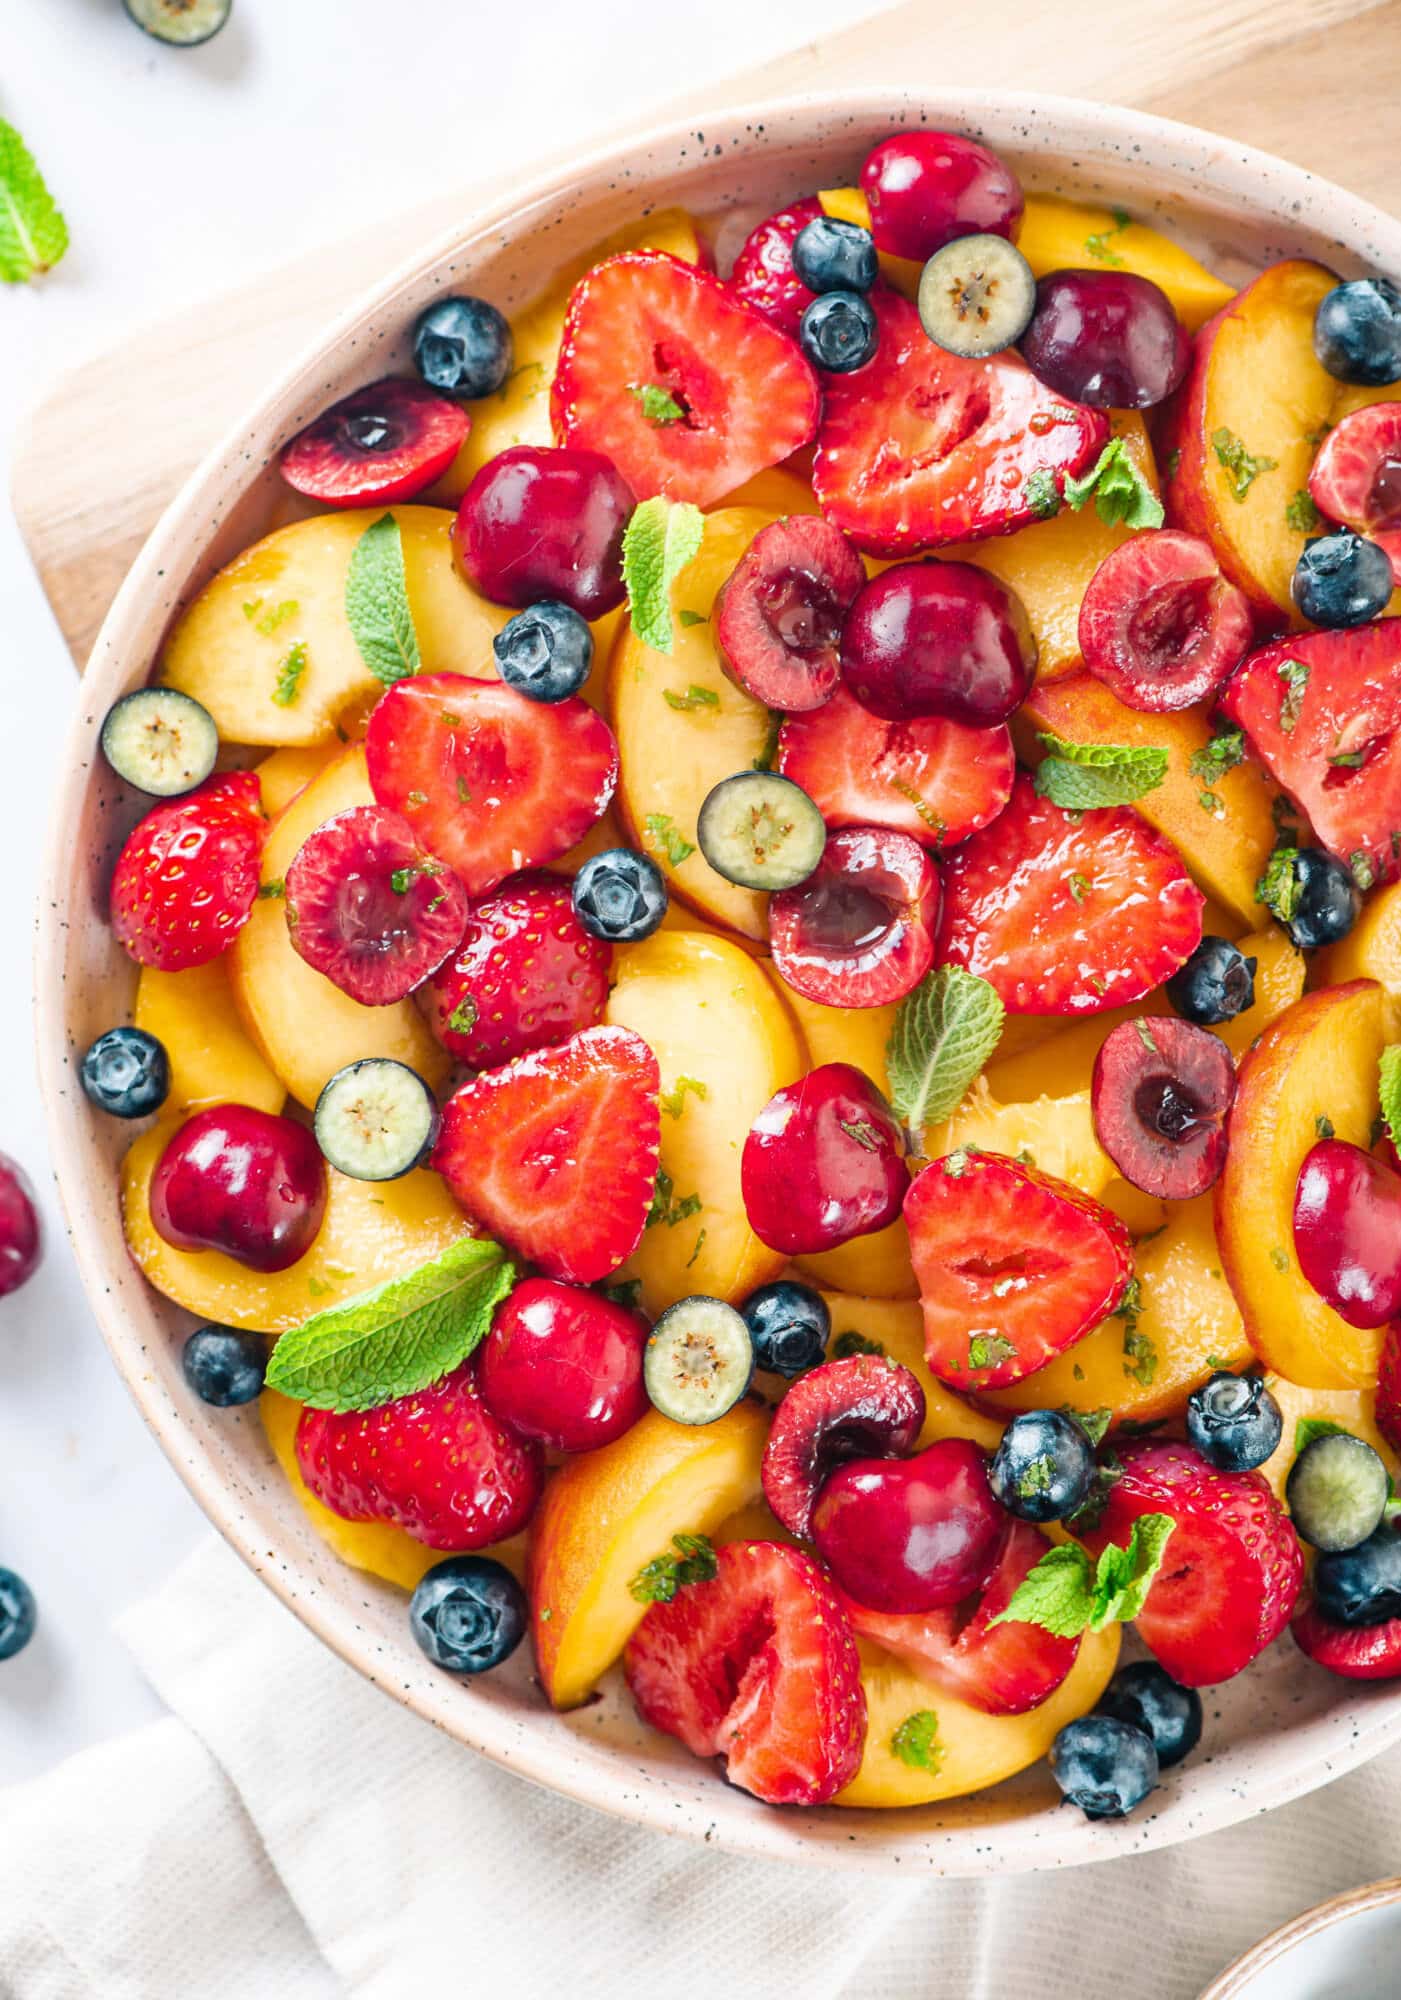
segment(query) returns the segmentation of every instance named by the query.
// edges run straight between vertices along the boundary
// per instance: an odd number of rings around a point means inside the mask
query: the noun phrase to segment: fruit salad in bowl
[[[241,1466],[253,1550],[278,1537],[435,1720],[507,1757],[494,1715],[549,1760],[633,1761],[762,1848],[899,1851],[902,1824],[965,1867],[980,1834],[1013,1824],[1012,1865],[1114,1851],[1192,1828],[1196,1745],[1228,1769],[1251,1704],[1296,1704],[1298,1742],[1336,1726],[1344,1695],[1396,1734],[1401,1702],[1359,1684],[1401,1677],[1401,1012],[1401,615],[1401,266],[1206,244],[1187,204],[1102,205],[983,118],[902,121],[890,103],[740,199],[714,164],[684,203],[636,199],[531,288],[496,261],[440,257],[384,294],[373,345],[318,395],[310,367],[267,427],[267,464],[231,496],[145,646],[112,657],[83,737],[103,815],[74,970],[102,964],[53,1058],[131,1259],[119,1280],[160,1337],[160,1431]]]

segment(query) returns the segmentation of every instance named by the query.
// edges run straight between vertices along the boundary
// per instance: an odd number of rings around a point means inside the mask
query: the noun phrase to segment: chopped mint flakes
[[[680,1589],[696,1583],[710,1581],[718,1575],[718,1565],[714,1547],[707,1536],[679,1532],[672,1536],[672,1551],[649,1560],[631,1581],[630,1592],[635,1600],[644,1604],[672,1602]]]
[[[1212,434],[1211,445],[1218,462],[1231,476],[1231,491],[1237,502],[1244,502],[1254,481],[1263,474],[1277,469],[1278,462],[1271,457],[1251,455],[1242,440],[1223,425]]]

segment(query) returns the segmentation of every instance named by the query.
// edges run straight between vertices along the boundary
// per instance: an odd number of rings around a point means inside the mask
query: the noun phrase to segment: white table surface
[[[67,215],[73,243],[65,263],[41,285],[0,288],[0,447],[6,455],[18,414],[54,374],[133,326],[225,287],[424,194],[553,151],[689,84],[700,84],[876,10],[875,0],[626,0],[236,0],[233,23],[204,50],[161,49],[127,23],[118,0],[0,0],[0,112],[25,134]],[[0,1149],[19,1159],[36,1185],[49,1234],[46,1261],[29,1286],[0,1303],[0,1560],[27,1577],[40,1603],[40,1633],[24,1654],[0,1666],[0,1783],[44,1770],[72,1750],[151,1717],[158,1704],[109,1630],[111,1614],[149,1589],[202,1533],[203,1518],[146,1433],[111,1366],[83,1298],[56,1212],[32,1058],[29,966],[34,855],[77,682],[6,506],[0,510],[0,749],[0,937],[6,941],[0,990]]]

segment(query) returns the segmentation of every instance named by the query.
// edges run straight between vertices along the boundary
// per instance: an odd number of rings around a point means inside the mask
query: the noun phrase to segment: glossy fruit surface
[[[541,1278],[527,1278],[499,1305],[480,1355],[479,1384],[487,1405],[519,1434],[562,1452],[587,1451],[608,1443],[631,1427],[648,1407],[641,1372],[648,1325],[642,1315],[593,1292]]]
[[[1216,1035],[1170,1016],[1122,1023],[1107,1036],[1096,1058],[1092,1082],[1092,1105],[1097,1139],[1131,1185],[1161,1200],[1185,1200],[1204,1193],[1220,1177],[1227,1151],[1226,1119],[1235,1093],[1235,1073],[1230,1053]]]
[[[1358,1146],[1331,1137],[1314,1144],[1301,1165],[1294,1198],[1293,1237],[1301,1273],[1321,1298],[1351,1325],[1364,1328],[1382,1327],[1401,1313],[1401,1174]]]
[[[258,893],[260,857],[267,826],[260,809],[258,778],[250,772],[241,772],[213,778],[179,799],[156,807],[135,826],[119,854],[111,885],[110,916],[114,937],[137,962],[172,972],[207,963],[229,948],[247,921]]]
[[[131,1025],[108,1030],[89,1046],[81,1062],[80,1078],[84,1092],[97,1108],[117,1118],[142,1118],[160,1109],[170,1090],[170,1062],[165,1048],[155,1036]]]
[[[832,696],[840,674],[838,648],[847,614],[865,580],[865,567],[845,536],[818,516],[792,515],[761,528],[718,593],[712,613],[712,626],[721,662],[739,687],[772,709],[792,713],[818,708]]]
[[[1363,1630],[1401,1617],[1401,1536],[1391,1521],[1385,1521],[1359,1544],[1338,1552],[1324,1552],[1315,1565],[1311,1581],[1314,1600],[1322,1616],[1338,1624]]]
[[[824,214],[819,200],[809,196],[759,223],[746,239],[737,255],[728,283],[732,292],[782,331],[796,340],[802,315],[814,296],[793,269],[792,249],[798,235],[807,224]]]
[[[1320,447],[1309,476],[1309,493],[1317,508],[1329,520],[1342,523],[1360,533],[1386,532],[1401,527],[1401,403],[1387,400],[1349,412],[1328,432]]]
[[[1085,666],[1127,706],[1151,713],[1190,707],[1214,694],[1248,651],[1253,635],[1253,618],[1245,595],[1224,579],[1208,542],[1173,529],[1140,532],[1111,552],[1089,582],[1079,613],[1079,641]]]
[[[1187,962],[1164,983],[1167,997],[1180,1017],[1196,1026],[1216,1026],[1233,1019],[1255,1005],[1255,976],[1259,966],[1256,958],[1245,956],[1236,944],[1217,936],[1205,934]]]
[[[739,1542],[718,1549],[716,1577],[681,1589],[670,1603],[653,1604],[627,1646],[624,1665],[628,1685],[643,1719],[683,1742],[696,1757],[724,1757],[727,1780],[770,1804],[809,1805],[826,1803],[852,1779],[860,1763],[866,1720],[857,1648],[842,1607],[816,1564],[798,1550],[776,1543]]]
[[[19,1654],[32,1638],[37,1624],[37,1606],[32,1592],[24,1579],[11,1569],[0,1567],[0,1662]]]
[[[220,1408],[248,1404],[262,1393],[269,1352],[266,1336],[251,1331],[210,1325],[197,1330],[188,1337],[181,1352],[182,1370],[186,1380],[201,1401]]]
[[[1279,1405],[1259,1374],[1240,1375],[1220,1369],[1188,1399],[1185,1425],[1188,1442],[1214,1467],[1228,1471],[1250,1471],[1264,1464],[1278,1447],[1284,1426]]]
[[[572,900],[581,924],[590,935],[606,942],[636,942],[653,934],[660,926],[669,906],[665,876],[649,857],[629,848],[610,848],[589,858],[573,879]]]
[[[1023,213],[1024,200],[1018,180],[1008,165],[989,149],[960,134],[917,130],[904,131],[883,141],[870,152],[861,169],[860,186],[868,204],[874,241],[881,251],[922,262],[954,238],[980,232],[1014,238]]]
[[[1301,848],[1293,861],[1286,928],[1294,944],[1302,950],[1320,949],[1339,942],[1354,928],[1363,904],[1355,867],[1321,848]]]
[[[1095,1451],[1085,1428],[1071,1415],[1055,1408],[1016,1414],[1008,1425],[988,1470],[993,1495],[1008,1512],[1032,1524],[1060,1520],[1075,1513],[1089,1497],[1096,1475]]]
[[[1314,324],[1314,348],[1323,367],[1337,380],[1380,387],[1401,380],[1401,288],[1388,279],[1374,276],[1338,283],[1319,303]]]
[[[860,1603],[890,1613],[922,1613],[956,1604],[983,1586],[995,1565],[1007,1519],[989,1491],[985,1453],[965,1438],[939,1441],[910,1459],[854,1459],[835,1469],[823,1484],[812,1514],[812,1537],[820,1555],[840,1587]]]
[[[799,887],[774,895],[769,906],[770,941],[774,964],[783,981],[804,997],[828,1005],[868,1008],[899,1000],[917,985],[934,962],[933,930],[939,914],[940,879],[926,850],[912,837],[883,829],[853,828],[831,834],[816,872]]]
[[[813,1513],[821,1488],[837,1466],[850,1460],[904,1455],[913,1448],[925,1419],[925,1396],[912,1371],[878,1356],[855,1355],[823,1363],[800,1376],[778,1404],[764,1452],[762,1477],[765,1498],[778,1521],[791,1532],[805,1539],[811,1534]]]
[[[595,650],[587,621],[568,604],[543,599],[511,619],[493,641],[493,651],[502,681],[523,695],[536,702],[555,703],[580,692],[589,676]]]
[[[517,1649],[529,1625],[529,1604],[521,1584],[506,1566],[487,1557],[459,1556],[433,1565],[415,1587],[410,1605],[410,1627],[422,1651],[435,1664],[451,1672],[474,1675],[497,1667]]]
[[[1037,284],[1037,308],[1021,343],[1022,354],[1036,375],[1049,386],[1077,402],[1096,408],[1146,408],[1163,402],[1185,379],[1192,346],[1165,293],[1152,281],[1127,271],[1070,270],[1051,273]]]
[[[541,871],[513,876],[470,906],[462,936],[453,954],[428,983],[425,994],[429,1021],[438,1040],[456,1059],[474,1069],[492,1069],[534,1049],[545,1047],[599,1021],[607,997],[612,948],[587,930],[576,913],[569,880]]]
[[[1136,1661],[1119,1670],[1097,1705],[1096,1711],[1143,1731],[1152,1739],[1160,1767],[1166,1769],[1183,1760],[1200,1740],[1203,1724],[1202,1700],[1196,1689],[1179,1686],[1156,1661]]]
[[[7,1155],[0,1153],[0,1298],[15,1291],[33,1275],[42,1254],[42,1231],[30,1184],[22,1169]]]
[[[1294,600],[1302,616],[1319,627],[1350,628],[1369,623],[1384,612],[1395,588],[1390,557],[1383,548],[1345,528],[1306,541],[1295,570],[1292,587]]]
[[[471,422],[465,410],[419,383],[389,377],[350,394],[322,414],[284,449],[279,463],[283,478],[299,493],[324,505],[346,508],[409,500],[434,482],[449,467],[466,437]]]
[[[1390,1680],[1401,1676],[1401,1615],[1374,1625],[1359,1627],[1341,1625],[1325,1616],[1315,1601],[1306,1601],[1292,1622],[1291,1633],[1297,1645],[1312,1662],[1346,1679]]]
[[[826,373],[850,373],[868,364],[879,345],[879,326],[875,311],[863,294],[852,291],[828,291],[816,296],[802,315],[798,338],[802,352],[815,368]]]
[[[152,1176],[149,1207],[156,1230],[166,1242],[182,1250],[217,1250],[258,1272],[284,1271],[307,1252],[320,1230],[326,1206],[326,1168],[312,1133],[291,1119],[230,1103],[197,1112],[169,1139]]]
[[[1387,1468],[1379,1453],[1365,1439],[1340,1431],[1312,1437],[1297,1454],[1288,1474],[1285,1497],[1296,1532],[1314,1548],[1333,1554],[1354,1550],[1369,1539],[1381,1524],[1391,1488]]]
[[[742,1309],[754,1349],[756,1367],[791,1380],[823,1362],[831,1329],[830,1311],[820,1293],[791,1280],[782,1280],[760,1287],[745,1300]]]
[[[809,221],[794,239],[791,257],[794,272],[804,286],[816,294],[837,291],[868,292],[875,283],[880,268],[871,230],[821,213]]]
[[[1023,607],[995,578],[968,564],[947,561],[897,564],[866,583],[851,608],[841,638],[842,675],[851,692],[871,712],[891,722],[936,715],[971,728],[987,729],[1006,722],[1030,692],[1037,653]]]
[[[635,504],[634,492],[612,461],[593,449],[510,446],[479,469],[464,495],[453,528],[453,550],[468,580],[492,602],[524,609],[543,599],[563,602],[591,621],[600,617],[623,601],[622,537]]]
[[[469,294],[439,298],[418,317],[413,330],[413,362],[426,385],[441,395],[472,400],[494,394],[502,388],[513,367],[513,342],[510,325],[500,311],[487,300]]]
[[[773,1096],[755,1120],[744,1146],[740,1180],[750,1225],[762,1241],[790,1256],[812,1254],[887,1226],[898,1216],[908,1183],[903,1132],[887,1101],[864,1073],[845,1063],[821,1065]]]
[[[1067,1802],[1078,1806],[1089,1820],[1121,1818],[1133,1811],[1157,1786],[1160,1763],[1151,1736],[1141,1728],[1111,1716],[1092,1714],[1066,1724],[1055,1738],[1050,1754],[1051,1771]]]

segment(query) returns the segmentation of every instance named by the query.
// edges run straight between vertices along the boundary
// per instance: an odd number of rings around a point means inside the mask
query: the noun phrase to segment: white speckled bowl
[[[1133,113],[1051,98],[971,93],[915,100],[895,89],[773,102],[707,119],[704,130],[665,128],[577,162],[426,248],[330,329],[207,458],[166,513],[129,575],[95,645],[51,828],[38,924],[38,1038],[57,1175],[82,1276],[114,1358],[159,1442],[225,1538],[314,1632],[387,1692],[465,1743],[560,1793],[663,1830],[799,1861],[973,1875],[1065,1865],[1164,1845],[1222,1826],[1309,1790],[1401,1738],[1401,1690],[1349,1686],[1307,1667],[1287,1642],[1209,1703],[1205,1751],[1167,1776],[1150,1809],[1124,1825],[1094,1824],[1061,1810],[1044,1768],[954,1805],[889,1813],[766,1810],[670,1742],[639,1729],[616,1685],[596,1705],[562,1718],[544,1708],[524,1659],[473,1687],[433,1671],[411,1641],[400,1593],[340,1564],[318,1540],[273,1463],[255,1415],[213,1412],[193,1400],[181,1381],[177,1347],[190,1318],[153,1293],[127,1261],[118,1218],[116,1165],[129,1134],[90,1111],[77,1085],[74,1060],[96,1033],[127,1014],[135,977],[102,921],[111,858],[136,809],[97,756],[97,725],[113,698],[144,681],[172,612],[266,525],[280,484],[270,467],[280,445],[335,397],[407,361],[407,327],[426,302],[449,286],[479,290],[510,311],[542,290],[556,264],[652,204],[678,202],[709,213],[735,203],[756,216],[811,188],[849,181],[868,147],[898,124],[928,122],[973,132],[1009,156],[1030,188],[1122,204],[1172,230],[1229,278],[1282,254],[1315,256],[1350,274],[1370,266],[1401,273],[1401,226],[1361,201],[1282,162],[1204,133]]]

